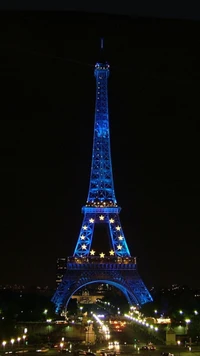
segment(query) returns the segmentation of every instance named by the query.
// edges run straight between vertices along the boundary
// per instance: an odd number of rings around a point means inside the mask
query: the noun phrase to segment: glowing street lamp
[[[23,335],[22,338],[23,338],[23,342],[25,345],[26,336],[27,335]]]
[[[8,342],[4,341],[2,343],[3,348],[5,349],[5,347],[7,343]]]
[[[11,340],[12,348],[13,346],[13,345],[15,341],[16,340],[12,339]]]
[[[17,338],[18,346],[18,348],[21,340],[21,338],[20,337]]]
[[[188,331],[188,326],[191,321],[190,319],[185,319],[186,326],[185,330],[186,328],[186,334]]]
[[[188,325],[191,321],[190,319],[185,319],[186,324]]]

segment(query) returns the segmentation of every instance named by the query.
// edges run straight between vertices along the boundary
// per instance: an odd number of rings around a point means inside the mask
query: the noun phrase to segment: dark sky
[[[127,242],[132,255],[137,256],[139,273],[148,287],[178,283],[199,287],[199,202],[200,198],[199,145],[200,29],[200,22],[187,20],[84,14],[61,12],[0,12],[0,79],[1,93],[0,116],[0,234],[1,238],[0,283],[22,283],[26,285],[55,285],[56,258],[73,254],[82,220],[81,208],[86,202],[89,183],[95,102],[95,79],[93,73],[94,65],[99,59],[100,36],[105,36],[105,56],[111,66],[111,74],[109,80],[109,98],[112,157],[116,196],[122,210],[120,216]]]
[[[21,10],[48,11],[81,11],[93,13],[105,13],[123,15],[135,16],[178,19],[187,19],[200,20],[200,6],[198,0],[183,1],[179,0],[138,0],[125,0],[121,1],[111,0],[103,0],[99,1],[89,0],[42,0],[1,0],[0,5],[0,9],[5,10]]]

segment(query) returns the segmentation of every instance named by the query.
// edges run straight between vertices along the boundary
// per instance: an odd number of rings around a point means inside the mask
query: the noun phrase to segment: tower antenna
[[[105,49],[104,48],[104,40],[105,39],[101,38],[101,50]]]

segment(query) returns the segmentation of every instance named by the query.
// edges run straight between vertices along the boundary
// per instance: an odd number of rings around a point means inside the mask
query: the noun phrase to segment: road
[[[156,350],[152,351],[150,351],[138,350],[139,346],[136,346],[132,344],[133,345],[120,345],[120,350],[116,353],[122,356],[160,356],[162,352],[169,352],[174,354],[174,356],[200,356],[200,346],[191,346],[191,351],[188,350],[188,348],[178,346],[168,346],[158,345],[156,346]],[[71,353],[61,353],[57,351],[59,350],[53,349],[48,349],[50,350],[44,354],[47,356],[59,356],[63,355],[69,356],[73,356],[73,352],[77,349],[88,350],[88,346],[84,345],[79,345],[75,346],[73,345]],[[100,345],[92,345],[90,346],[90,350],[95,353],[97,352],[97,355],[99,355],[98,351],[100,351],[100,349],[105,349],[109,348],[107,343],[104,343]],[[33,351],[29,351],[26,355],[31,355],[29,356],[36,355],[40,355],[44,353],[38,353]],[[3,353],[0,353],[0,355],[4,356],[3,355]]]
[[[178,346],[168,346],[158,345],[156,346],[156,350],[152,351],[149,351],[139,350],[139,346],[136,346],[132,344],[130,345],[120,345],[120,349],[117,353],[122,356],[160,356],[162,352],[169,352],[174,354],[174,356],[200,356],[200,346],[191,346],[191,351],[188,350],[188,348],[181,347],[177,345]],[[51,349],[50,348],[48,352],[45,352],[45,356],[59,356],[63,355],[69,356],[73,356],[73,352],[77,349],[82,349],[87,351],[88,350],[88,346],[84,345],[76,345],[78,346],[73,345],[71,353],[61,353],[56,349]],[[100,345],[92,345],[90,346],[90,350],[95,353],[104,348],[105,350],[108,346],[108,343],[104,343]],[[29,356],[36,355],[42,355],[43,353],[39,353],[35,351],[32,350],[27,351],[26,356],[31,355]],[[9,353],[7,353],[0,351],[0,356],[3,356]],[[11,355],[10,352],[9,355]],[[97,355],[99,355],[98,352]]]

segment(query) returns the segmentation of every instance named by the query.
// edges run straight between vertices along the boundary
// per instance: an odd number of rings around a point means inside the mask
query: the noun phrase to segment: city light
[[[141,324],[149,328],[153,331],[157,331],[156,332],[158,331],[158,327],[153,325],[146,322],[145,319],[137,318],[131,316],[127,314],[124,314],[125,317],[139,324]]]

